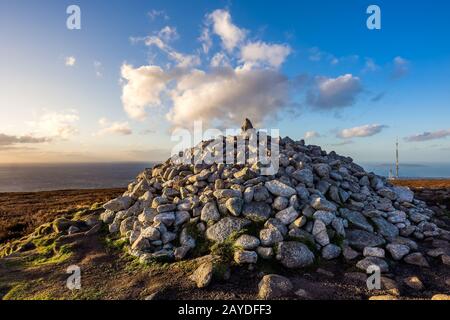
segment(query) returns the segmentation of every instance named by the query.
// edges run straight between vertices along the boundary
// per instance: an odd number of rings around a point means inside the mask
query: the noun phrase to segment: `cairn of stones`
[[[419,250],[418,241],[430,238],[449,239],[449,233],[433,223],[433,212],[424,202],[414,198],[414,193],[407,188],[392,186],[386,178],[367,172],[350,158],[322,150],[320,146],[306,145],[303,140],[295,141],[288,137],[279,139],[279,170],[273,175],[261,175],[261,167],[258,162],[252,164],[200,163],[178,163],[172,159],[142,172],[123,195],[106,203],[100,219],[109,226],[109,232],[128,239],[130,254],[145,262],[154,259],[165,259],[175,261],[191,258],[203,239],[214,245],[233,241],[233,264],[256,264],[260,259],[277,261],[286,268],[300,268],[310,266],[318,260],[342,259],[365,271],[374,264],[383,272],[388,272],[392,261],[402,262],[427,267],[428,260]],[[247,118],[239,133],[245,137],[247,131],[254,128]],[[201,150],[207,148],[210,141],[204,141],[192,149]]]

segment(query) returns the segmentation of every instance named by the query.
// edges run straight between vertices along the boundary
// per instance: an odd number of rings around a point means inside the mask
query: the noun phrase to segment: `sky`
[[[42,1],[0,0],[0,163],[152,161],[165,160],[176,142],[171,139],[175,128],[192,128],[195,121],[202,121],[203,129],[239,127],[245,117],[249,117],[258,128],[279,128],[281,135],[306,141],[351,157],[358,162],[393,163],[395,154],[395,141],[399,140],[401,161],[406,163],[443,163],[450,157],[450,44],[448,40],[450,3],[443,1],[368,1],[360,0],[338,1],[201,1],[140,1],[136,0]],[[368,30],[366,9],[374,3],[380,8],[381,30]],[[81,13],[81,29],[68,30],[66,22],[70,15],[65,10],[71,5],[78,5]]]

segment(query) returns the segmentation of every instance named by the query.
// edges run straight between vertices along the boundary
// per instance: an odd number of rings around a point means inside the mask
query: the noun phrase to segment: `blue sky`
[[[407,162],[444,162],[450,154],[450,89],[450,44],[448,40],[450,3],[441,1],[231,1],[162,1],[0,1],[0,37],[2,44],[0,55],[0,162],[135,161],[164,160],[174,143],[170,139],[171,130],[177,126],[191,126],[193,121],[201,118],[206,126],[234,127],[248,114],[264,128],[280,128],[281,135],[299,139],[308,136],[307,142],[349,156],[360,162],[393,162],[395,140],[399,138],[402,161]],[[381,7],[381,30],[368,30],[366,9],[371,3]],[[81,30],[68,30],[66,8],[73,3],[81,8]],[[208,36],[201,38],[206,29]]]

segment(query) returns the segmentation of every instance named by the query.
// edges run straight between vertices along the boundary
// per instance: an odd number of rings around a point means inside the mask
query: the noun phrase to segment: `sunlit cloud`
[[[64,112],[47,112],[41,115],[37,121],[27,122],[33,128],[35,132],[44,136],[61,139],[68,139],[74,135],[78,134],[79,131],[76,125],[80,118],[76,110],[71,110]]]
[[[131,135],[132,131],[130,127],[128,122],[111,122],[107,119],[102,117],[99,121],[99,126],[100,124],[101,128],[97,133],[99,136],[115,134],[122,135]]]
[[[450,136],[450,129],[442,129],[444,130],[440,130],[432,132],[426,132],[419,134],[414,135],[404,138],[405,141],[410,142],[420,142],[432,140],[441,139],[445,138],[449,136]]]
[[[344,139],[346,139],[358,137],[369,137],[375,135],[379,133],[385,128],[387,128],[387,126],[386,125],[374,124],[370,124],[362,126],[356,127],[340,130],[336,135],[336,137]]]
[[[71,67],[75,65],[76,63],[76,58],[73,56],[69,56],[65,58],[65,65],[69,67]]]

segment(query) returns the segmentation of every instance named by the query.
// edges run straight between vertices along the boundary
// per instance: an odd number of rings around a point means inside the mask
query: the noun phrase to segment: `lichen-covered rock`
[[[239,218],[225,217],[218,222],[213,225],[206,230],[206,235],[209,240],[215,241],[220,243],[224,241],[231,235],[235,232],[239,231],[249,224],[251,222],[247,219]]]
[[[260,299],[264,299],[268,300],[273,299],[280,298],[291,294],[293,290],[293,286],[290,280],[282,276],[273,274],[269,274],[264,276],[258,285],[259,289],[258,296]]]
[[[241,235],[237,240],[236,239],[235,246],[241,248],[245,250],[253,250],[257,248],[260,244],[260,240],[256,237],[250,235],[244,234],[245,235]]]
[[[213,263],[211,262],[205,262],[198,267],[190,277],[191,280],[195,282],[198,288],[203,288],[208,286],[211,282],[213,275]]]
[[[347,230],[346,234],[349,245],[357,249],[362,251],[365,247],[374,247],[383,245],[385,242],[385,240],[379,236],[363,230]]]
[[[246,218],[255,222],[263,222],[267,220],[270,216],[271,214],[271,208],[267,203],[263,202],[250,202],[252,203],[247,203],[243,205],[242,215]]]
[[[314,263],[314,254],[309,250],[307,246],[302,243],[294,241],[288,241],[284,242],[279,242],[277,250],[277,258],[285,267],[290,268],[299,268],[308,266]]]
[[[255,251],[241,250],[243,251],[239,250],[234,252],[234,261],[239,264],[247,264],[256,263],[257,261],[258,256],[256,252]]]
[[[121,211],[130,208],[133,203],[134,202],[132,198],[128,196],[123,196],[115,199],[111,200],[105,204],[103,206],[104,209],[109,210],[115,212]]]

